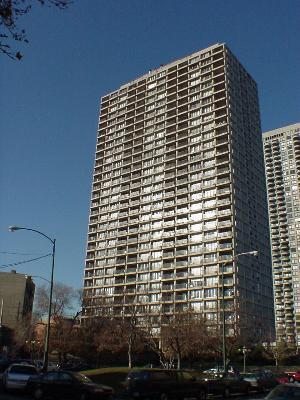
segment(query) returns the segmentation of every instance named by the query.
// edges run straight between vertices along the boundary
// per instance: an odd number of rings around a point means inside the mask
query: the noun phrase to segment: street
[[[3,393],[1,390],[0,395],[0,400],[32,400],[32,397],[20,394],[14,393],[16,394],[9,394]],[[266,395],[258,394],[253,393],[247,396],[242,396],[238,395],[230,397],[234,400],[260,400],[264,399]],[[217,399],[221,399],[223,397],[210,397],[208,398],[212,400],[213,398]]]

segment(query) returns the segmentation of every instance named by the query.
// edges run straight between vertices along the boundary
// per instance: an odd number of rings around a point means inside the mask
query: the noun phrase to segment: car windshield
[[[92,382],[92,380],[88,378],[88,377],[84,375],[79,373],[75,373],[74,376],[76,380],[81,382],[90,383]]]
[[[294,386],[279,386],[274,389],[266,398],[266,399],[271,400],[300,400],[300,387]]]
[[[11,367],[9,372],[19,374],[28,374],[33,375],[37,374],[37,372],[35,368],[31,366],[21,365],[16,365]]]

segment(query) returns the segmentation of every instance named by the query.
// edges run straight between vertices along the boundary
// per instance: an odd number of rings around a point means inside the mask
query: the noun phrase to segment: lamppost
[[[244,346],[238,350],[241,352],[242,352],[243,356],[243,372],[245,375],[246,371],[246,357],[247,353],[251,351],[251,350],[247,348]]]
[[[22,230],[31,231],[36,233],[44,237],[49,240],[52,244],[52,261],[51,268],[50,291],[49,298],[48,315],[46,333],[44,352],[43,365],[43,372],[47,372],[48,367],[49,349],[50,329],[50,325],[52,306],[53,284],[54,273],[55,259],[55,253],[56,239],[51,239],[50,237],[43,233],[35,229],[14,226],[10,226],[9,231],[13,232],[18,230]]]
[[[0,300],[1,301],[0,304],[0,347],[4,346],[3,345],[2,341],[3,337],[2,327],[3,317],[3,313],[4,301],[2,297]]]
[[[220,264],[221,269],[222,289],[222,297],[221,295],[222,301],[222,344],[223,366],[223,372],[225,373],[227,369],[226,345],[226,333],[225,316],[224,285],[224,269],[225,265],[232,262],[238,258],[239,257],[245,255],[257,256],[258,255],[258,251],[254,251],[246,252],[237,254],[230,259]]]
[[[37,353],[36,349],[36,345],[39,346],[40,342],[33,339],[34,340],[27,340],[24,342],[28,345],[30,354],[31,361],[35,361],[36,359]]]

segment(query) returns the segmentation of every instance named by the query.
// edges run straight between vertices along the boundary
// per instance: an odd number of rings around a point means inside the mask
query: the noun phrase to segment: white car
[[[13,364],[3,373],[3,385],[6,390],[15,389],[25,389],[29,378],[38,375],[38,371],[36,367],[31,365],[19,364]]]

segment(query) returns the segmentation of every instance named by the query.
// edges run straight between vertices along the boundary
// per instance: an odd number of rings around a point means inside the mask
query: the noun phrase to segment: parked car
[[[223,373],[224,369],[221,367],[214,367],[203,371],[204,374],[210,374],[208,375],[219,373]]]
[[[251,388],[260,392],[265,392],[266,390],[273,389],[278,383],[273,374],[268,372],[268,373],[262,371],[258,371],[260,372],[257,372],[242,374],[242,377],[251,384]]]
[[[289,383],[290,379],[289,375],[285,373],[275,373],[274,376],[275,380],[279,383],[277,384],[282,384]]]
[[[216,374],[208,376],[197,379],[201,381],[204,380],[207,385],[207,390],[209,394],[216,395],[223,395],[223,397],[227,398],[234,394],[240,393],[244,394],[248,394],[251,389],[251,385],[249,381],[244,380],[242,376],[234,374],[224,374]]]
[[[291,372],[287,372],[287,373],[289,377],[289,381],[293,383],[294,382],[300,382],[300,372],[299,370],[297,371]]]
[[[2,383],[3,375],[7,368],[11,365],[11,361],[2,359],[0,361],[0,384]]]
[[[207,388],[205,382],[196,381],[195,377],[189,372],[178,370],[152,369],[141,369],[139,370],[134,370],[128,373],[124,386],[124,391],[118,395],[121,398],[150,399],[157,400],[165,400],[174,398],[178,399],[182,399],[190,397],[196,398],[200,400],[207,400]]]
[[[16,389],[26,389],[29,378],[33,377],[38,375],[38,371],[37,368],[31,365],[19,364],[11,364],[6,370],[3,375],[3,385],[5,390]]]
[[[15,364],[32,365],[34,365],[34,361],[30,359],[16,359],[12,360],[12,363]]]
[[[82,362],[66,361],[68,362],[61,363],[57,365],[57,369],[64,370],[73,371],[75,372],[80,371],[87,370],[92,367],[89,366],[89,365]]]
[[[60,370],[61,371],[51,371],[29,379],[27,387],[29,392],[36,400],[40,400],[47,397],[64,400],[66,399],[87,400],[97,399],[98,400],[107,400],[112,398],[114,392],[112,388],[108,386],[93,383],[89,378],[84,375],[77,372],[64,371]]]
[[[48,372],[53,371],[59,370],[58,369],[58,365],[52,362],[48,361]],[[43,368],[44,363],[43,360],[37,360],[33,362],[35,363],[34,364],[37,368],[39,372],[41,372]]]
[[[293,384],[286,384],[282,385],[279,385],[272,390],[267,396],[264,400],[300,400],[300,386]]]

